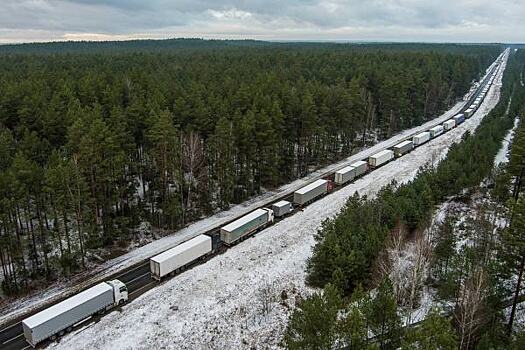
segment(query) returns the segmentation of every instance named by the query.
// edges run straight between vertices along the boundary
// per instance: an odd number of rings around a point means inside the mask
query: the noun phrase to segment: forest
[[[7,295],[17,295],[67,276],[125,249],[137,237],[137,227],[147,222],[159,234],[171,233],[193,221],[302,176],[323,165],[334,162],[399,131],[422,123],[436,116],[459,100],[502,50],[499,46],[401,44],[397,45],[309,44],[278,44],[250,41],[167,40],[126,42],[29,44],[0,46],[0,261],[2,267],[2,290]]]
[[[335,218],[325,221],[317,234],[312,256],[308,261],[307,284],[324,290],[306,298],[291,316],[284,342],[289,349],[522,349],[525,345],[523,324],[516,328],[515,320],[518,304],[522,299],[522,279],[525,266],[524,237],[525,199],[522,192],[525,163],[525,128],[519,123],[511,148],[510,161],[501,167],[494,168],[494,159],[515,119],[525,115],[525,88],[519,79],[525,65],[525,50],[511,54],[504,76],[500,101],[484,119],[473,134],[466,133],[461,141],[450,148],[446,158],[436,166],[430,165],[420,171],[414,180],[405,184],[394,183],[382,189],[376,197],[370,198],[354,195]],[[432,303],[423,298],[425,291],[435,299],[434,306],[422,321],[412,320],[415,311]],[[433,220],[439,207],[444,218],[440,223]]]

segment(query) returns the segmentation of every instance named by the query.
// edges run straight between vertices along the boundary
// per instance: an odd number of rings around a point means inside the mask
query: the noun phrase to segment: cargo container
[[[275,217],[281,217],[292,212],[293,208],[291,203],[287,201],[282,200],[272,205],[272,209]]]
[[[431,138],[434,138],[440,135],[444,132],[444,127],[441,125],[437,125],[429,130]]]
[[[413,142],[414,146],[418,146],[430,140],[430,133],[428,132],[423,132],[419,134],[414,136],[413,138]]]
[[[357,161],[350,165],[351,167],[355,168],[355,177],[361,176],[361,175],[365,174],[368,169],[368,163],[364,161]]]
[[[172,273],[194,261],[212,252],[212,240],[210,236],[204,235],[199,235],[164,252],[150,259],[150,269],[152,278],[153,278],[159,281],[167,275]]]
[[[464,114],[459,114],[453,117],[454,121],[455,119],[456,125],[457,125],[461,124],[465,119]]]
[[[369,157],[368,161],[370,166],[373,167],[378,167],[388,162],[394,158],[394,152],[391,150],[384,150],[380,152]]]
[[[445,121],[443,124],[444,130],[446,131],[450,130],[455,127],[456,123],[454,119],[452,119]]]
[[[301,205],[303,205],[320,196],[328,192],[328,181],[326,180],[320,179],[294,192],[294,203]]]
[[[398,144],[393,147],[394,155],[397,157],[399,157],[412,150],[414,146],[413,147],[413,142],[409,140],[407,140]]]
[[[274,215],[271,209],[264,208],[262,209],[258,209],[225,226],[221,228],[220,235],[223,242],[229,245],[250,234],[274,221]]]
[[[335,183],[341,185],[345,183],[354,179],[356,175],[356,169],[352,166],[348,166],[335,172],[335,178],[334,176]]]
[[[464,113],[464,114],[466,118],[470,118],[473,114],[474,110],[472,108],[468,108]]]
[[[70,331],[75,324],[97,313],[102,313],[115,306],[125,303],[128,299],[128,293],[126,285],[118,280],[114,280],[100,283],[59,303],[54,305],[27,318],[22,321],[24,335],[28,343],[34,347],[39,343],[49,338],[54,339],[58,336],[62,336],[66,331]]]

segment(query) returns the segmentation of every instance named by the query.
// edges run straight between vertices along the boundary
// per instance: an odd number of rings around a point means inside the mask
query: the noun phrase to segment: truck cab
[[[262,208],[268,212],[268,221],[266,222],[270,223],[273,223],[274,221],[274,213],[272,209],[264,208]]]
[[[116,279],[111,281],[105,282],[107,283],[113,288],[114,302],[114,306],[121,305],[128,301],[128,291],[127,287],[124,283],[119,280]]]

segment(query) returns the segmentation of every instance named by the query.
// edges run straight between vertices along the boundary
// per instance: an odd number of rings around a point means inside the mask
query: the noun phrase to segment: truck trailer
[[[470,118],[473,114],[474,110],[472,108],[468,108],[464,113],[464,114],[466,118]]]
[[[230,245],[236,242],[242,238],[250,234],[274,221],[274,214],[271,209],[263,208],[254,211],[227,225],[221,228],[220,233],[221,241],[228,245]]]
[[[447,131],[453,129],[455,127],[456,123],[454,119],[449,119],[451,120],[448,120],[443,123],[443,127],[445,131]]]
[[[208,254],[212,252],[212,241],[211,237],[203,234],[201,234],[162,253],[150,259],[150,269],[152,278],[153,278],[159,281],[164,277],[169,274]]]
[[[459,114],[453,117],[454,121],[455,119],[456,125],[458,125],[464,122],[465,119],[464,114]]]
[[[272,205],[272,209],[275,217],[281,217],[288,214],[292,212],[293,208],[291,203],[287,201],[282,200]]]
[[[380,152],[371,156],[370,156],[368,161],[370,166],[374,168],[382,165],[388,162],[394,158],[394,152],[390,150],[384,150]]]
[[[59,336],[62,336],[66,331],[70,331],[75,324],[93,315],[104,312],[115,306],[125,303],[128,299],[128,291],[126,285],[118,279],[100,283],[44,310],[39,312],[34,315],[27,318],[22,321],[24,335],[28,343],[33,347],[39,343],[47,339],[55,339]]]
[[[299,205],[303,205],[322,195],[326,194],[328,191],[328,180],[320,179],[294,192],[294,203]]]
[[[334,182],[340,185],[341,185],[354,179],[356,175],[356,171],[354,167],[352,166],[347,166],[335,172]]]
[[[414,136],[413,138],[413,142],[414,146],[418,146],[430,140],[430,133],[428,132],[423,132],[419,134]]]
[[[429,130],[431,138],[434,138],[440,135],[444,132],[444,127],[441,125],[437,125]]]
[[[405,154],[410,151],[414,148],[413,142],[409,140],[407,140],[398,144],[393,147],[394,155],[397,157],[399,157]]]
[[[353,166],[351,167],[355,168],[355,177],[361,176],[361,175],[365,174],[368,169],[368,163],[365,161],[358,161],[353,163],[349,166]]]

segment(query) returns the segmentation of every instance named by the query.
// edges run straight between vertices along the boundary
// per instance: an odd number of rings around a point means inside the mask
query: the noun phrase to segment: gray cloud
[[[363,40],[474,41],[524,41],[525,26],[520,19],[525,18],[525,5],[519,0],[303,0],[118,0],[1,0],[2,6],[0,13],[0,42],[76,39],[121,39],[130,38],[191,36],[236,38],[249,37],[266,39]]]

